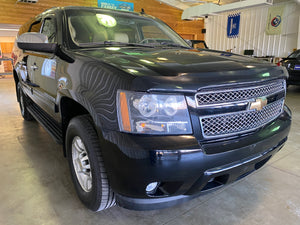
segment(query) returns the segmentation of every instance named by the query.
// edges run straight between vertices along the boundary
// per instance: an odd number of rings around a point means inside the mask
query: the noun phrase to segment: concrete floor
[[[225,225],[245,224],[257,225],[255,224],[289,225],[300,224],[300,103],[300,87],[292,86],[288,89],[287,103],[293,112],[293,123],[288,142],[283,149],[260,170],[237,182],[222,189],[178,206],[162,210],[140,212],[127,210],[117,206],[102,212],[94,213],[86,209],[80,202],[77,197],[70,178],[67,161],[62,155],[61,146],[57,145],[41,126],[35,122],[25,122],[21,117],[15,95],[13,78],[0,79],[0,154],[0,225],[34,225],[103,224],[107,225],[126,224],[164,224],[168,225],[179,224],[220,224]]]

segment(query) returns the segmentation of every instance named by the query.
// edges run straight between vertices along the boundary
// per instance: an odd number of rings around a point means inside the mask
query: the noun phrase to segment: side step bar
[[[62,128],[60,124],[58,123],[48,115],[45,111],[41,109],[38,105],[31,101],[27,106],[28,111],[29,111],[34,118],[43,126],[58,144],[62,144],[63,143],[62,132]]]

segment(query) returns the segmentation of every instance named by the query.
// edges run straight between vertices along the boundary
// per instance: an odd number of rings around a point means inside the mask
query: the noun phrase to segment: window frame
[[[41,29],[43,24],[42,23],[43,23],[42,18],[40,18],[36,19],[33,23],[31,23],[29,27],[28,32],[34,32],[36,31],[31,31],[32,27],[37,24],[41,23],[41,27],[40,28],[38,32],[40,33]]]

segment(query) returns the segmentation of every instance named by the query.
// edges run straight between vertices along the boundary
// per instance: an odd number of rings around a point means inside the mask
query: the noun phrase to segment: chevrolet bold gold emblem
[[[262,110],[264,106],[266,106],[268,102],[266,98],[259,98],[254,102],[250,103],[250,110],[255,109],[258,111]]]

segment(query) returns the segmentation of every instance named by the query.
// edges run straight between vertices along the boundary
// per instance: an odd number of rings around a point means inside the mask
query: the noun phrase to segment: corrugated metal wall
[[[285,3],[285,8],[283,16],[282,33],[281,35],[266,35],[265,30],[267,19],[268,10],[269,6],[251,8],[210,16],[205,19],[205,26],[207,31],[205,39],[210,49],[225,50],[223,51],[231,49],[233,53],[243,54],[245,49],[254,49],[254,56],[267,56],[284,57],[291,53],[293,49],[297,47],[297,43],[300,11],[300,6],[293,2]],[[239,37],[235,38],[227,38],[227,22],[228,14],[241,13]]]

